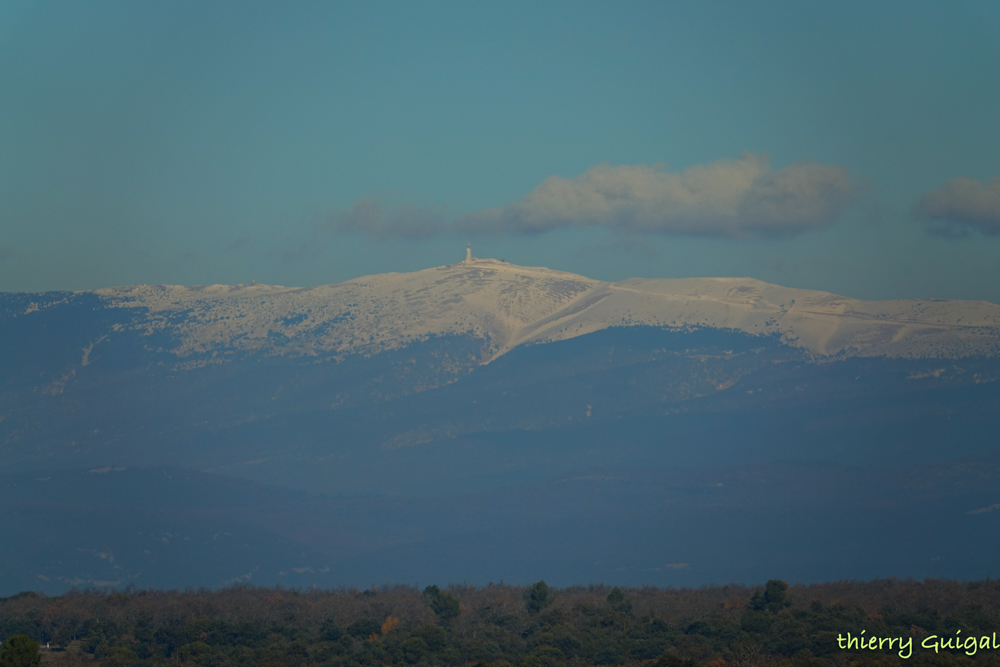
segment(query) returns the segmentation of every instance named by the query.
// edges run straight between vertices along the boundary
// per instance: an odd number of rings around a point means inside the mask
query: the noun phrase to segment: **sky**
[[[392,271],[409,271],[461,261],[470,241],[475,255],[577,273],[598,279],[740,276],[865,299],[934,298],[1000,300],[1000,2],[968,2],[491,2],[58,2],[9,0],[0,5],[0,291],[84,290],[127,284],[261,283],[310,286]]]

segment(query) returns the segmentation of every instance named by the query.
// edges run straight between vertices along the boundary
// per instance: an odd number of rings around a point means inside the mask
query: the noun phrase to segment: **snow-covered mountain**
[[[634,279],[610,283],[543,268],[524,267],[488,259],[477,259],[411,273],[391,273],[309,288],[290,288],[270,285],[136,286],[94,290],[104,307],[124,309],[135,316],[90,342],[95,346],[124,328],[146,335],[165,330],[178,342],[170,351],[182,360],[196,353],[222,355],[238,352],[342,358],[353,353],[370,354],[404,347],[413,342],[443,335],[469,336],[482,342],[482,361],[487,362],[522,344],[564,340],[615,326],[651,326],[679,329],[698,327],[731,329],[755,335],[779,335],[783,341],[818,355],[954,358],[971,355],[1000,355],[1000,305],[977,301],[911,300],[868,302],[817,291],[785,288],[748,278]],[[41,306],[30,301],[20,315],[29,315]],[[81,348],[81,363],[92,348]]]
[[[625,577],[621,582],[695,585],[743,571],[749,577],[986,576],[993,551],[1000,452],[1000,306],[981,302],[925,300],[870,302],[740,278],[602,281],[551,270],[472,258],[460,264],[310,288],[267,286],[132,286],[81,292],[0,295],[0,526],[10,545],[35,544],[0,551],[9,575],[0,585],[13,590],[42,580],[54,592],[74,582],[180,586],[237,580],[335,585],[381,577],[530,577],[579,581]],[[842,567],[873,536],[906,546],[909,560]],[[745,549],[732,549],[732,535],[744,546],[765,533],[796,562],[771,575],[772,549],[763,547],[750,571]],[[925,520],[962,527],[954,549],[946,553],[921,538]],[[558,557],[524,560],[558,533],[567,546]],[[865,523],[867,533],[826,529],[847,517]],[[681,577],[665,562],[690,564]],[[807,495],[809,509],[791,510]]]
[[[867,302],[815,291],[784,288],[748,278],[632,279],[610,284],[563,272],[471,258],[461,263],[409,273],[389,273],[311,288],[247,285],[117,287],[87,292],[0,295],[0,387],[0,444],[9,462],[81,455],[90,465],[137,459],[137,452],[167,451],[216,433],[215,445],[197,452],[202,466],[223,467],[223,461],[270,459],[221,449],[219,434],[249,423],[259,425],[287,415],[323,414],[325,419],[361,419],[344,411],[366,411],[367,428],[355,430],[354,441],[396,448],[470,433],[549,427],[581,418],[689,411],[709,400],[726,411],[753,400],[775,402],[794,382],[799,402],[808,383],[851,360],[892,363],[893,372],[849,371],[878,385],[867,393],[885,394],[891,377],[907,378],[892,392],[935,383],[952,386],[995,382],[1000,351],[1000,306],[984,302],[927,300]],[[552,386],[550,393],[523,404],[510,403],[528,387]],[[151,461],[186,466],[189,452]],[[738,388],[752,379],[774,390],[759,395],[760,387]],[[568,379],[613,372],[590,384]],[[495,387],[514,383],[521,388],[493,395]],[[257,429],[244,442],[261,438]]]

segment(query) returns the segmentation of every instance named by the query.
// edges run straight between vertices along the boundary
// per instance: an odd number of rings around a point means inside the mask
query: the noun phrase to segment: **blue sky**
[[[137,283],[191,284],[257,282],[312,286],[379,272],[413,270],[461,260],[468,240],[478,255],[561,269],[612,281],[632,277],[742,276],[867,299],[916,298],[1000,299],[1000,2],[906,2],[467,3],[8,2],[0,4],[0,291],[76,290]]]

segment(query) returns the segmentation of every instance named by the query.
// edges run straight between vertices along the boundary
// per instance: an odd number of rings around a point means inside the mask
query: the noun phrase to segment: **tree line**
[[[597,585],[553,589],[541,581],[529,586],[386,586],[367,589],[307,590],[238,586],[217,590],[73,590],[58,597],[25,592],[0,600],[0,667],[32,667],[39,643],[66,650],[42,651],[51,667],[339,667],[390,665],[497,667],[563,667],[591,665],[666,667],[883,667],[911,663],[929,667],[974,664],[1000,667],[1000,650],[986,649],[971,655],[959,648],[922,649],[921,640],[936,637],[980,637],[1000,632],[1000,581],[886,580],[794,586],[773,579],[763,586],[712,586],[695,589],[622,588]],[[855,637],[914,637],[915,651],[905,660],[894,650],[844,650],[838,640],[848,633]]]

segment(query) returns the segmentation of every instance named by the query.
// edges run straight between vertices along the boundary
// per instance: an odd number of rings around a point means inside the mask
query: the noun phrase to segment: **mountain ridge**
[[[442,335],[470,336],[480,342],[480,363],[489,363],[519,345],[564,340],[615,326],[653,326],[681,330],[694,327],[731,329],[755,335],[777,335],[785,342],[819,356],[885,356],[902,358],[984,356],[1000,355],[1000,306],[988,302],[928,299],[864,301],[820,291],[781,287],[751,278],[630,279],[610,283],[541,267],[525,267],[489,259],[474,260],[407,273],[376,274],[338,283],[305,288],[264,285],[154,286],[124,286],[72,293],[95,295],[108,308],[135,309],[130,323],[116,323],[114,331],[129,329],[146,336],[169,331],[179,342],[169,350],[179,359],[208,354],[216,364],[235,353],[342,358],[351,353],[373,354]],[[99,337],[81,352],[82,363],[104,339]],[[41,307],[32,300],[19,315],[37,312]]]

